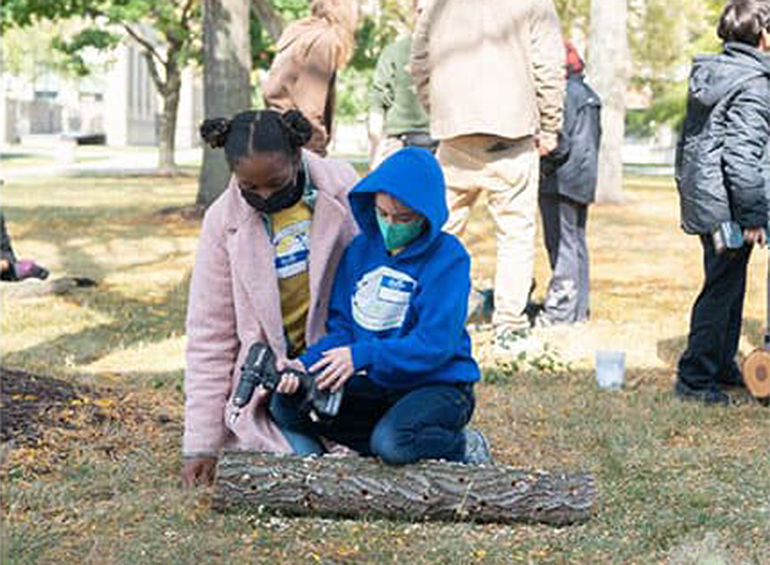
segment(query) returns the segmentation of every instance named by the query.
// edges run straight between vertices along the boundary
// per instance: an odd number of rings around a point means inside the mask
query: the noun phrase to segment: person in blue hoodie
[[[481,376],[471,353],[471,339],[465,327],[470,281],[470,257],[458,239],[440,230],[448,216],[443,175],[436,159],[427,149],[408,147],[393,154],[351,191],[349,198],[354,216],[361,232],[346,249],[337,270],[330,301],[326,336],[308,348],[299,359],[316,377],[320,389],[345,390],[339,414],[331,420],[311,421],[301,410],[296,378],[285,374],[270,404],[271,415],[280,426],[311,438],[322,436],[347,446],[364,455],[378,456],[388,464],[405,464],[428,458],[467,462],[465,426],[470,420],[475,404],[473,386]],[[321,450],[307,447],[306,454]]]

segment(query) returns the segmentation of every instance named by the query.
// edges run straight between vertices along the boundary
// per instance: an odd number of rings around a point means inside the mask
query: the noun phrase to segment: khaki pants
[[[497,259],[495,281],[495,309],[493,322],[497,331],[527,329],[529,325],[525,311],[533,273],[539,169],[539,155],[532,136],[512,141],[488,135],[470,135],[442,141],[437,154],[446,179],[448,204],[450,215],[444,230],[461,238],[472,208],[482,191],[486,192],[488,207],[494,222],[497,247]],[[490,152],[486,150],[500,143],[506,144],[505,148]]]

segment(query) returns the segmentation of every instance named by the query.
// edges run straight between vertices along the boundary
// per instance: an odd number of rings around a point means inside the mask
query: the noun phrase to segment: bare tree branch
[[[277,42],[281,35],[284,23],[280,15],[269,0],[252,0],[251,7],[256,17],[265,28],[273,40]]]
[[[181,18],[180,22],[183,27],[186,27],[190,17],[195,0],[188,0],[183,9]]]
[[[147,63],[148,68],[152,79],[157,89],[162,96],[166,96],[166,90],[167,84],[161,77],[157,67],[157,63],[149,52],[145,51],[143,55]]]
[[[126,23],[125,22],[121,24],[130,36],[141,45],[145,49],[149,56],[157,60],[160,64],[165,65],[165,61],[157,51],[154,46],[150,41],[143,37]]]

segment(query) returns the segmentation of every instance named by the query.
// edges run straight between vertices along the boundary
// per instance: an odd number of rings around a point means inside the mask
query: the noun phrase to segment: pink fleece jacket
[[[278,283],[274,265],[274,251],[261,218],[242,198],[233,177],[225,191],[210,208],[204,217],[190,289],[186,327],[187,335],[185,387],[185,424],[182,453],[188,457],[217,455],[221,448],[251,449],[279,452],[290,451],[286,440],[269,418],[266,409],[267,394],[259,389],[234,425],[230,424],[231,405],[230,398],[239,377],[239,369],[252,343],[265,341],[282,361],[286,358]],[[356,227],[348,206],[347,193],[357,181],[357,176],[350,165],[321,158],[304,150],[310,177],[318,192],[311,223],[309,276],[310,304],[306,330],[307,344],[317,341],[324,331],[329,297],[336,268],[343,251],[356,232]]]

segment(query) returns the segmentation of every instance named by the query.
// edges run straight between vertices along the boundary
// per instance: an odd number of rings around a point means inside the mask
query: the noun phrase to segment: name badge
[[[355,321],[362,327],[371,331],[382,331],[402,327],[413,295],[417,286],[416,280],[407,274],[388,267],[382,266],[363,275],[356,285],[356,289],[352,298],[352,311]]]
[[[273,244],[275,248],[275,266],[278,278],[283,279],[292,277],[304,272],[308,269],[310,245],[309,238],[310,220],[305,220],[287,226],[277,232],[273,238]]]

